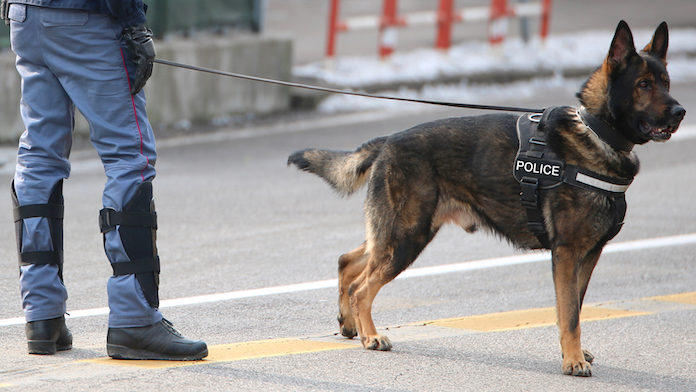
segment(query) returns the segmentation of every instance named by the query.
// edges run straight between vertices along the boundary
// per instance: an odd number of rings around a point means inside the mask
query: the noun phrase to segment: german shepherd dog
[[[307,149],[293,153],[287,161],[300,169],[320,176],[340,194],[350,195],[367,183],[368,189],[365,205],[366,240],[362,245],[339,258],[339,322],[342,335],[351,339],[359,334],[365,349],[390,350],[392,346],[388,338],[377,333],[371,314],[372,303],[379,290],[412,264],[444,223],[456,223],[469,233],[481,228],[505,238],[520,249],[537,249],[545,247],[527,226],[528,218],[520,200],[520,183],[513,177],[512,170],[519,144],[515,125],[519,116],[506,113],[444,119],[422,124],[401,132],[369,141],[353,152]],[[582,121],[576,107],[558,107],[546,122],[548,147],[567,164],[592,171],[601,175],[630,182],[639,170],[639,162],[631,146],[651,141],[667,141],[678,127],[686,111],[669,93],[670,83],[666,67],[668,28],[664,22],[656,29],[651,42],[637,53],[629,26],[622,20],[618,25],[606,59],[591,75],[576,95],[586,112],[605,123],[615,138],[624,139],[631,147],[618,150]],[[563,183],[548,191],[541,208],[551,254],[564,374],[591,376],[592,355],[581,347],[579,318],[584,297],[592,272],[616,222],[613,203],[606,195]]]

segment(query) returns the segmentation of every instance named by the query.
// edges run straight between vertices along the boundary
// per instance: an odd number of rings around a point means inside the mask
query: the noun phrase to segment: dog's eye
[[[645,89],[647,90],[651,89],[651,85],[649,81],[643,80],[644,81],[640,81],[638,85],[641,89]]]

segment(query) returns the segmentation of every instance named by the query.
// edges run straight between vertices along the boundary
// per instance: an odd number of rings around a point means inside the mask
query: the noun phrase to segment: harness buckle
[[[544,113],[534,113],[532,114],[528,114],[528,119],[532,122],[539,123],[543,114]]]
[[[529,139],[531,144],[536,145],[543,147],[544,147],[548,144],[543,140],[538,138],[534,136]]]
[[[520,197],[522,205],[526,208],[534,209],[534,210],[538,209],[538,189],[539,181],[537,178],[527,177],[523,177],[520,183],[521,187]]]
[[[542,222],[528,222],[527,225],[528,228],[535,236],[541,234],[546,234],[546,231]]]

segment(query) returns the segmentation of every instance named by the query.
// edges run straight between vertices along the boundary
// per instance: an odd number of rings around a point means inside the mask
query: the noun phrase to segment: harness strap
[[[545,190],[550,183],[557,183],[561,178],[563,163],[557,159],[556,155],[548,151],[544,133],[537,130],[543,123],[544,125],[550,109],[541,114],[523,115],[518,118],[517,127],[520,146],[513,173],[520,183],[521,188],[520,197],[521,203],[525,209],[527,217],[527,229],[534,234],[544,248],[551,248],[550,240],[544,224],[543,209],[543,198],[545,194]]]
[[[625,198],[625,194],[620,196],[614,197],[611,199],[613,203],[614,219],[614,224],[610,230],[605,236],[603,240],[605,242],[609,241],[615,237],[620,231],[624,223],[625,213],[626,215],[627,206]]]
[[[525,208],[527,216],[527,227],[537,238],[543,247],[550,248],[550,242],[549,237],[544,225],[544,219],[542,209],[541,197],[544,192],[540,192],[538,179],[529,177],[523,177],[521,183],[521,191],[520,195],[522,204]]]
[[[525,209],[527,217],[527,227],[537,238],[544,248],[550,249],[551,245],[543,214],[543,204],[547,191],[563,183],[601,194],[609,198],[614,214],[614,223],[603,239],[605,243],[615,237],[622,227],[626,211],[625,193],[632,180],[614,178],[602,175],[587,169],[572,165],[567,165],[552,151],[547,147],[546,138],[548,132],[545,128],[548,117],[555,107],[545,109],[544,114],[522,115],[517,120],[517,132],[520,146],[513,170],[513,174],[520,183],[521,190],[520,195],[521,204]],[[621,137],[614,137],[612,147],[621,146],[630,149],[633,144],[622,143]],[[599,127],[593,120],[600,121],[591,115],[594,126]],[[597,131],[593,130],[597,135],[608,143]],[[578,111],[579,116],[584,108]],[[591,126],[583,119],[586,125]]]

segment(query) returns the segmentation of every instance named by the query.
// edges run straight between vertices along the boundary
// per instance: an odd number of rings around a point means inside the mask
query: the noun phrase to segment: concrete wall
[[[290,88],[282,86],[202,73],[155,63],[153,75],[145,87],[148,102],[147,109],[151,123],[162,135],[171,125],[185,123],[210,123],[214,120],[249,114],[260,115],[287,111],[290,107]],[[292,44],[291,39],[246,35],[229,37],[211,36],[198,36],[189,39],[179,38],[156,41],[158,58],[220,70],[273,79],[291,80]],[[14,66],[15,54],[7,50],[0,53],[0,143],[14,143],[25,129],[19,114],[20,79]],[[82,136],[89,134],[87,122],[78,115],[75,133]]]
[[[23,131],[24,126],[19,113],[19,108],[21,95],[20,78],[15,68],[15,54],[8,50],[6,50],[0,53],[0,143],[12,141],[16,140]]]

